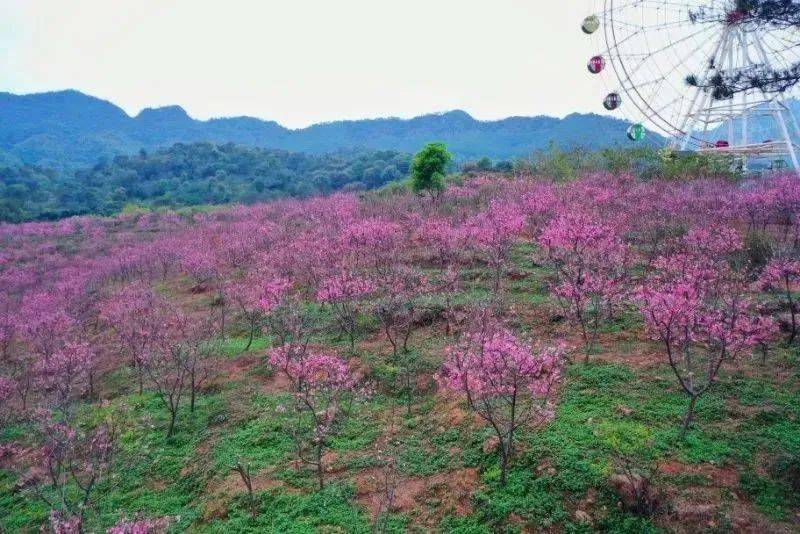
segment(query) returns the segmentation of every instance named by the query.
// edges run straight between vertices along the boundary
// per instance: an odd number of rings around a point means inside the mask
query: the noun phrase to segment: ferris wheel
[[[662,134],[671,149],[728,154],[747,164],[748,159],[770,159],[787,158],[795,170],[800,170],[798,162],[800,127],[788,103],[796,93],[791,90],[774,94],[755,89],[738,91],[724,99],[715,98],[708,83],[721,73],[751,72],[755,69],[785,70],[800,62],[800,32],[796,26],[765,22],[742,10],[742,0],[590,0],[589,15],[583,20],[582,31],[591,36],[593,51],[587,64],[589,72],[602,78],[607,85],[602,104],[607,111],[620,111],[634,123],[628,130],[628,139],[642,141],[648,129]]]

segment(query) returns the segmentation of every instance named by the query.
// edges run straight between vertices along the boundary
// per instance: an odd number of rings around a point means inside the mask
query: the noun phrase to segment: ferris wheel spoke
[[[686,99],[685,95],[679,95],[673,99],[662,106],[656,108],[656,113],[661,114],[663,113],[673,106]]]
[[[782,57],[787,59],[786,64],[796,63],[796,59],[800,59],[800,43],[796,41],[792,42],[776,36],[768,35],[764,37],[763,42],[771,56],[776,57]]]
[[[641,57],[637,64],[631,68],[622,67],[625,71],[625,76],[632,81],[644,67],[653,64],[658,64],[654,59],[656,55],[666,51],[670,48],[678,45],[678,42],[673,42],[659,50],[650,52],[646,55]],[[677,64],[672,65],[665,75],[659,64],[659,71],[658,78],[665,78],[670,75],[682,66],[682,62]],[[701,48],[706,45],[700,44]],[[698,34],[702,34],[702,32],[697,32]]]
[[[688,12],[690,7],[700,8],[709,3],[707,1],[697,0],[696,4],[691,6],[689,2],[677,2],[669,0],[629,0],[625,2],[619,2],[615,3],[613,0],[605,3],[609,6],[605,10],[612,10],[621,12],[630,8],[638,8],[650,6],[661,11],[684,12]]]
[[[687,20],[679,20],[660,24],[654,23],[645,25],[638,23],[623,21],[618,21],[621,25],[641,31],[658,32],[665,32],[675,28],[696,26],[696,25]]]
[[[677,63],[673,65],[672,69],[665,73],[658,67],[662,77],[674,76],[676,73],[681,75],[681,81],[685,82],[685,73],[689,68],[686,64],[685,57],[697,57],[701,50],[706,48],[709,46],[708,41],[703,40],[696,44],[696,46],[683,54],[684,58],[682,59],[676,57]],[[678,73],[678,69],[683,69],[684,73]]]
[[[712,26],[709,26],[675,41],[672,41],[666,45],[655,50],[649,51],[651,57],[655,55],[666,51],[676,46],[678,46],[692,39],[694,39],[706,32],[710,30],[715,30],[716,28]]]
[[[709,139],[717,138],[716,147],[731,147],[730,153],[736,154],[736,136],[741,129],[743,144],[761,135],[754,132],[748,139],[747,127],[734,125],[741,115],[783,96],[766,99],[750,89],[748,93],[735,92],[724,100],[710,83],[715,72],[744,70],[756,66],[785,70],[800,64],[800,40],[797,29],[760,27],[741,17],[733,0],[593,0],[598,15],[585,32],[590,34],[601,28],[601,57],[606,60],[607,70],[602,66],[594,72],[605,78],[610,74],[614,79],[614,91],[607,95],[605,102],[616,102],[611,111],[623,104],[621,112],[666,135],[674,147],[713,147]],[[633,140],[641,140],[641,130],[629,130],[628,137]],[[689,84],[690,74],[699,82]],[[776,137],[772,134],[764,134],[767,139]]]

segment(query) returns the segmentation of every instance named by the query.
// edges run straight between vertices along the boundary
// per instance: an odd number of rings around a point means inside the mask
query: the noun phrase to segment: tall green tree
[[[413,191],[417,193],[428,193],[435,196],[444,189],[444,178],[447,166],[452,159],[452,155],[446,150],[444,143],[429,143],[419,152],[414,156],[411,167],[411,182]]]

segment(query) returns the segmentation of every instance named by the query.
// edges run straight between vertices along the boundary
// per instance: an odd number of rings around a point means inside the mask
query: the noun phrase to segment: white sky
[[[565,115],[572,112],[602,112],[603,85],[589,75],[585,65],[594,50],[579,28],[591,2],[584,0],[0,0],[0,91],[27,93],[72,88],[112,101],[134,115],[146,107],[180,104],[195,118],[247,115],[274,120],[291,127],[340,119],[392,116],[406,117],[459,108],[482,120],[517,115]]]

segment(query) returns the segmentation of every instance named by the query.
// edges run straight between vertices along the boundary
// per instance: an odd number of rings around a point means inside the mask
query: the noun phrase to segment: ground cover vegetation
[[[708,177],[691,180],[646,180],[625,172],[590,172],[561,180],[517,171],[429,181],[433,188],[395,188],[190,212],[140,212],[0,226],[0,531],[131,532],[581,532],[792,532],[800,528],[800,401],[798,388],[797,283],[800,276],[800,178],[786,175],[750,180]]]

